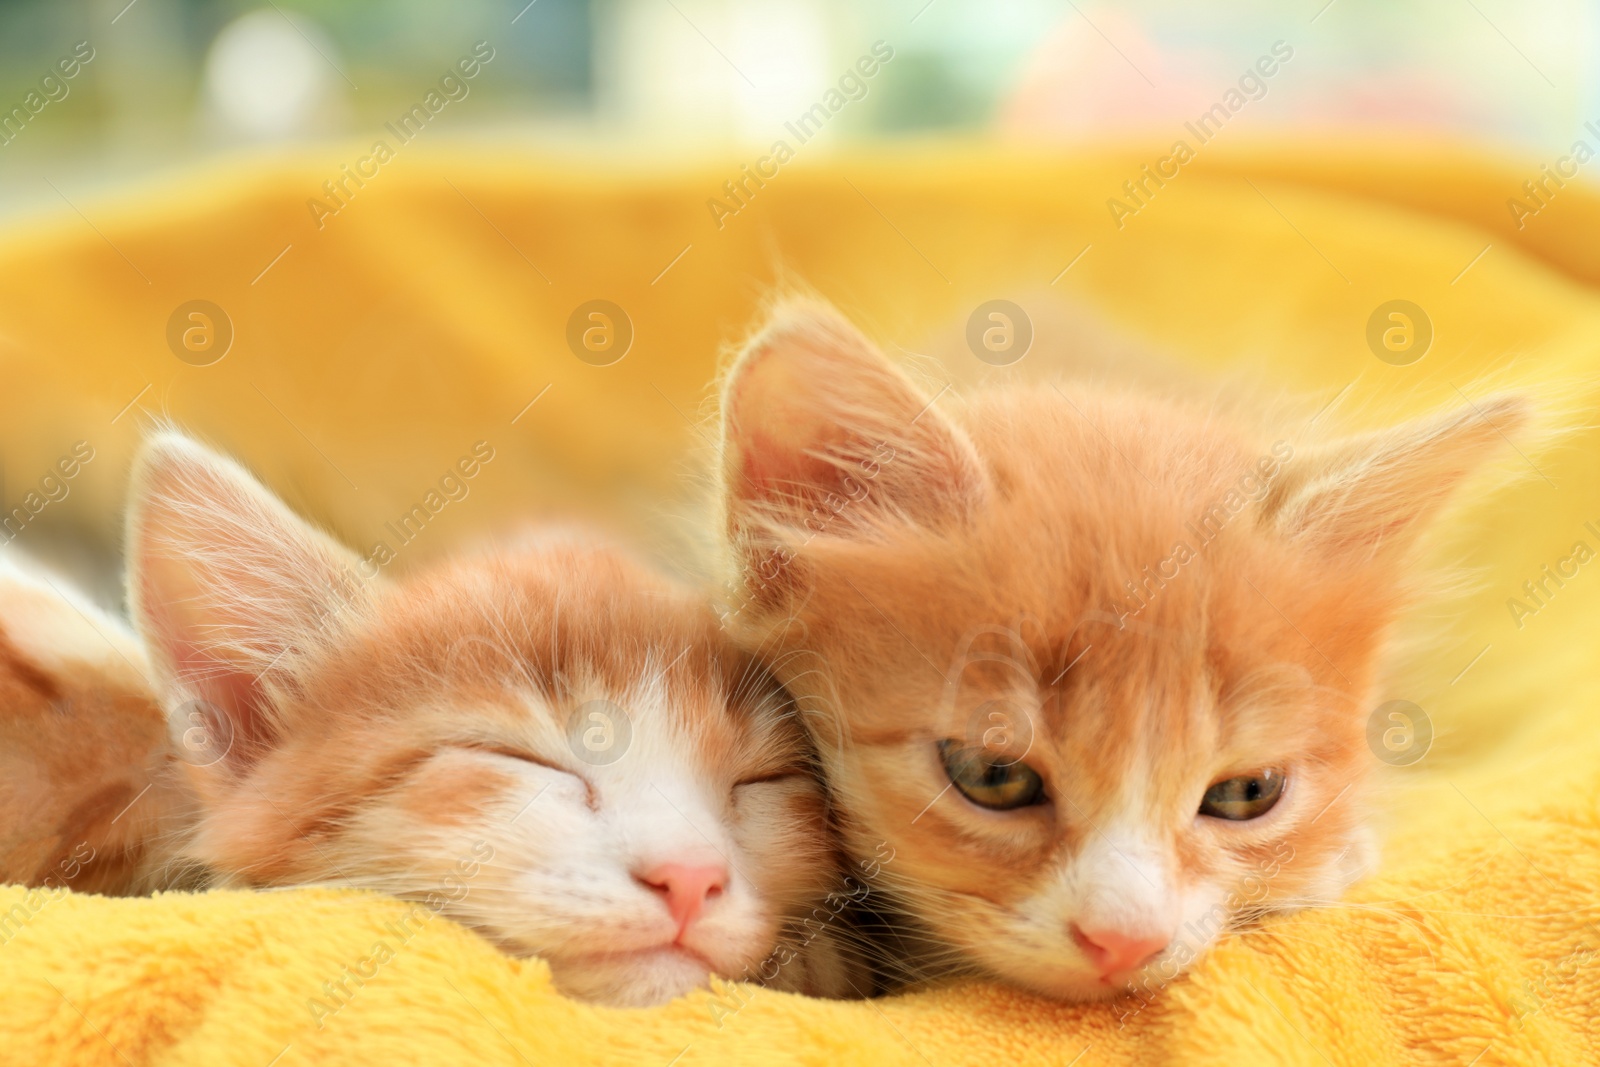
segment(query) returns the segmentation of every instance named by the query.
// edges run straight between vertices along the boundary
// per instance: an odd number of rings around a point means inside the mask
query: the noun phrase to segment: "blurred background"
[[[1380,424],[1528,381],[1591,409],[1599,333],[1600,3],[1577,0],[1130,0],[456,0],[0,0],[0,512],[19,551],[50,556],[115,604],[123,501],[134,450],[151,424],[167,419],[242,460],[293,507],[365,553],[394,548],[396,574],[527,518],[574,517],[621,530],[673,565],[714,553],[709,492],[716,448],[716,372],[784,287],[809,287],[840,307],[940,395],[962,382],[1041,374],[1085,358],[1180,389],[1222,373]],[[1524,633],[1505,605],[1596,516],[1600,477],[1591,434],[1500,503],[1449,529],[1482,584],[1456,648],[1423,664],[1431,679],[1398,691],[1439,717],[1441,746],[1512,728],[1493,692],[1451,681],[1492,643],[1481,677]],[[480,442],[497,456],[464,503],[439,499],[440,477]],[[1008,362],[976,344],[998,303],[1027,328]],[[1398,359],[1384,327],[1402,304],[1428,339]],[[1556,605],[1585,634],[1596,602],[1574,592]],[[395,526],[430,498],[427,535],[396,538]],[[1180,182],[1165,162],[1179,139],[1200,152]],[[95,455],[68,484],[53,475],[81,445]],[[1521,703],[1534,700],[1527,671],[1505,677]],[[1556,688],[1571,673],[1552,668],[1536,684]]]
[[[1371,168],[1387,199],[1513,231],[1532,248],[1559,242],[1587,201],[1568,193],[1531,227],[1506,212],[1521,183],[1600,140],[1600,4],[1589,0],[1228,0],[1198,5],[1167,0],[885,0],[0,0],[0,222],[11,251],[0,266],[0,374],[14,411],[0,437],[0,500],[7,500],[87,424],[111,427],[89,492],[45,513],[35,543],[79,508],[111,548],[123,465],[145,419],[165,415],[243,455],[355,542],[415,496],[415,473],[475,439],[486,407],[553,394],[511,430],[526,476],[503,484],[502,511],[538,503],[613,512],[627,485],[643,500],[681,491],[680,468],[698,463],[716,354],[751,322],[761,293],[791,270],[905,345],[948,334],[984,299],[1076,299],[1162,351],[1212,350],[1310,381],[1339,359],[1371,360],[1362,333],[1374,305],[1416,292],[1340,266],[1345,215],[1320,225],[1270,190],[1239,182],[1220,146],[1152,212],[1124,231],[1119,187],[1175,144],[1269,145],[1281,176],[1315,183],[1344,164],[1351,144],[1381,161],[1383,145],[1421,162]],[[1256,217],[1354,297],[1314,292],[1305,305],[1342,316],[1320,351],[1280,366],[1281,326],[1298,301],[1214,271],[1215,250]],[[639,344],[614,370],[571,360],[568,317],[597,297],[614,302]],[[736,224],[723,225],[741,202],[725,190],[781,142],[805,157]],[[1162,303],[1127,289],[1156,263],[1172,277],[1185,247],[1202,261]],[[198,306],[227,339],[200,361],[173,340]],[[1452,281],[1489,252],[1475,237],[1453,257],[1435,308],[1468,298]],[[1388,235],[1348,252],[1400,271],[1399,248]],[[1466,181],[1452,142],[1505,168]],[[1219,320],[1203,329],[1186,306],[1208,286]],[[1036,156],[1063,170],[1059,180],[1015,161]]]
[[[339,142],[375,135],[425,96],[476,41],[486,42],[494,55],[430,139],[510,136],[555,151],[627,150],[685,154],[773,142],[879,39],[893,49],[893,78],[874,78],[818,138],[822,146],[952,131],[988,131],[1019,138],[1136,137],[1148,131],[1164,146],[1178,124],[1208,109],[1278,40],[1296,54],[1242,118],[1253,129],[1380,127],[1400,134],[1432,130],[1514,145],[1542,158],[1564,151],[1588,120],[1600,117],[1600,5],[1582,0],[1341,0],[1085,3],[1060,0],[910,0],[865,4],[834,0],[363,0],[4,0],[0,5],[0,178],[0,210],[16,211],[55,196],[45,180],[83,188],[277,141]],[[57,67],[77,46],[92,57],[67,79]]]

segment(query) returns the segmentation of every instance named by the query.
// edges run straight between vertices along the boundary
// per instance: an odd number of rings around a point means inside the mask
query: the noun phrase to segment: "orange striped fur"
[[[79,594],[65,580],[13,552],[0,557],[0,882],[110,894],[140,893],[182,880],[170,861],[191,806],[186,787],[168,747],[165,723],[153,689],[144,653],[125,624]]]
[[[839,877],[824,798],[790,702],[761,666],[727,642],[706,602],[616,551],[554,536],[468,555],[398,581],[366,572],[360,558],[293,515],[238,466],[171,432],[149,441],[137,464],[129,523],[130,599],[177,734],[190,735],[185,758],[202,813],[186,853],[228,885],[279,886],[317,883],[368,887],[416,901],[469,925],[512,954],[544,956],[564,991],[621,1006],[652,1003],[704,984],[711,973],[828,995],[848,994],[847,957],[833,934],[804,938],[800,926]],[[661,868],[724,873],[686,913]],[[806,947],[772,960],[781,940]]]
[[[853,855],[894,850],[882,876],[905,925],[895,946],[911,976],[983,972],[1059,998],[1094,999],[1171,979],[1226,931],[1268,910],[1331,901],[1373,861],[1365,786],[1375,760],[1365,741],[1371,687],[1390,623],[1406,599],[1416,535],[1462,482],[1528,418],[1524,401],[1505,397],[1363,438],[1299,440],[1302,425],[1274,428],[1206,406],[1079,384],[1001,386],[933,400],[833,310],[811,302],[789,301],[743,351],[724,385],[722,481],[738,595],[730,618],[744,645],[761,652],[807,713]],[[980,807],[951,784],[938,743],[975,747],[1008,764],[1019,761],[1043,779],[1041,802],[1005,811]],[[1288,783],[1275,807],[1248,821],[1200,814],[1204,796],[1216,782],[1279,771]]]

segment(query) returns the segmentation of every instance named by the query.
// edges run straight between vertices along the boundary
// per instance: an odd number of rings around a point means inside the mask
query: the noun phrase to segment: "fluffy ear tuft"
[[[1264,503],[1268,517],[1286,536],[1308,542],[1333,555],[1364,558],[1402,555],[1449,498],[1493,453],[1532,421],[1529,402],[1517,396],[1496,396],[1466,408],[1410,422],[1385,431],[1308,451],[1287,464],[1285,476]]]
[[[891,523],[941,524],[965,516],[986,490],[982,465],[967,438],[850,323],[828,306],[806,299],[780,303],[761,332],[749,343],[732,368],[724,388],[722,473],[730,532],[737,541],[774,540],[815,535],[866,536],[875,526]]]
[[[337,614],[364,606],[372,594],[358,574],[359,558],[294,515],[235,462],[211,452],[181,434],[168,431],[148,439],[135,461],[128,520],[129,601],[135,623],[147,645],[171,713],[186,715],[191,722],[174,721],[175,731],[201,724],[207,732],[224,731],[209,742],[227,770],[246,767],[282,733],[277,706],[294,685],[292,670],[298,657],[322,640]],[[184,708],[194,699],[208,710],[203,724]],[[220,713],[223,723],[208,721]]]

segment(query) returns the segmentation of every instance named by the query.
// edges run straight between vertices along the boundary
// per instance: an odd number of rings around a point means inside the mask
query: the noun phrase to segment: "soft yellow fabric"
[[[1537,171],[1435,146],[1321,145],[1231,152],[1210,145],[1118,230],[1105,203],[1152,155],[1114,150],[1049,157],[997,154],[968,145],[790,163],[718,230],[706,205],[740,162],[661,175],[599,163],[558,164],[472,149],[406,149],[318,230],[305,202],[362,149],[337,146],[287,166],[232,165],[114,202],[89,196],[10,233],[0,251],[0,433],[11,504],[80,438],[97,448],[66,499],[44,507],[23,541],[86,525],[112,542],[128,458],[141,423],[162,412],[244,458],[293,503],[365,549],[480,438],[497,457],[392,565],[398,571],[512,515],[551,510],[667,527],[709,445],[707,390],[720,346],[737,339],[774,282],[804,282],[837,302],[884,342],[918,352],[994,296],[1038,307],[1045,294],[1069,294],[1196,368],[1234,370],[1329,399],[1353,381],[1344,405],[1375,420],[1463,402],[1495,385],[1528,383],[1580,413],[1592,407],[1600,361],[1600,198],[1571,183],[1519,231],[1505,202]],[[1060,1006],[1002,988],[968,984],[868,1003],[821,1003],[742,987],[635,1013],[573,1004],[552,992],[542,963],[505,959],[469,933],[432,919],[330,1017],[311,1003],[367,956],[405,904],[322,889],[118,900],[0,891],[0,912],[21,904],[24,918],[0,919],[0,1062],[23,1064],[569,1063],[1157,1064],[1600,1063],[1600,894],[1599,563],[1588,562],[1535,613],[1515,619],[1506,602],[1581,541],[1600,551],[1600,448],[1588,430],[1550,451],[1506,458],[1527,477],[1492,500],[1465,507],[1440,531],[1437,558],[1471,567],[1473,588],[1406,621],[1412,649],[1379,696],[1421,704],[1438,734],[1427,758],[1384,779],[1385,864],[1340,907],[1303,913],[1224,944],[1119,1027],[1128,1006]],[[611,368],[579,363],[562,341],[568,313],[593,297],[625,306],[637,330],[631,352]],[[1369,313],[1394,297],[1425,306],[1438,333],[1427,358],[1407,368],[1379,363],[1363,340]],[[197,297],[226,307],[238,333],[230,354],[210,368],[180,363],[163,340],[172,309]]]

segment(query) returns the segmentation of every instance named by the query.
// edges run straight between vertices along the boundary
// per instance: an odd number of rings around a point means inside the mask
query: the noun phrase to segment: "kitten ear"
[[[1495,396],[1470,407],[1410,422],[1389,430],[1297,454],[1285,466],[1284,475],[1264,502],[1268,518],[1286,535],[1315,545],[1331,554],[1366,558],[1402,555],[1457,488],[1515,433],[1531,422],[1530,404],[1516,396]]]
[[[925,395],[838,312],[817,302],[794,300],[783,303],[737,359],[724,386],[722,472],[729,530],[736,540],[782,540],[821,534],[846,537],[867,535],[877,526],[896,523],[939,525],[965,516],[986,491],[986,479],[978,456],[964,434],[940,414]]]
[[[174,432],[164,432],[147,441],[135,461],[128,522],[129,600],[134,622],[147,645],[170,711],[188,717],[213,736],[209,744],[233,771],[247,766],[282,733],[277,704],[295,686],[291,671],[298,654],[313,648],[336,613],[365,605],[371,594],[357,574],[358,557],[291,513],[239,465]],[[182,707],[197,698],[208,711],[199,718]],[[218,712],[225,722],[209,721]]]

